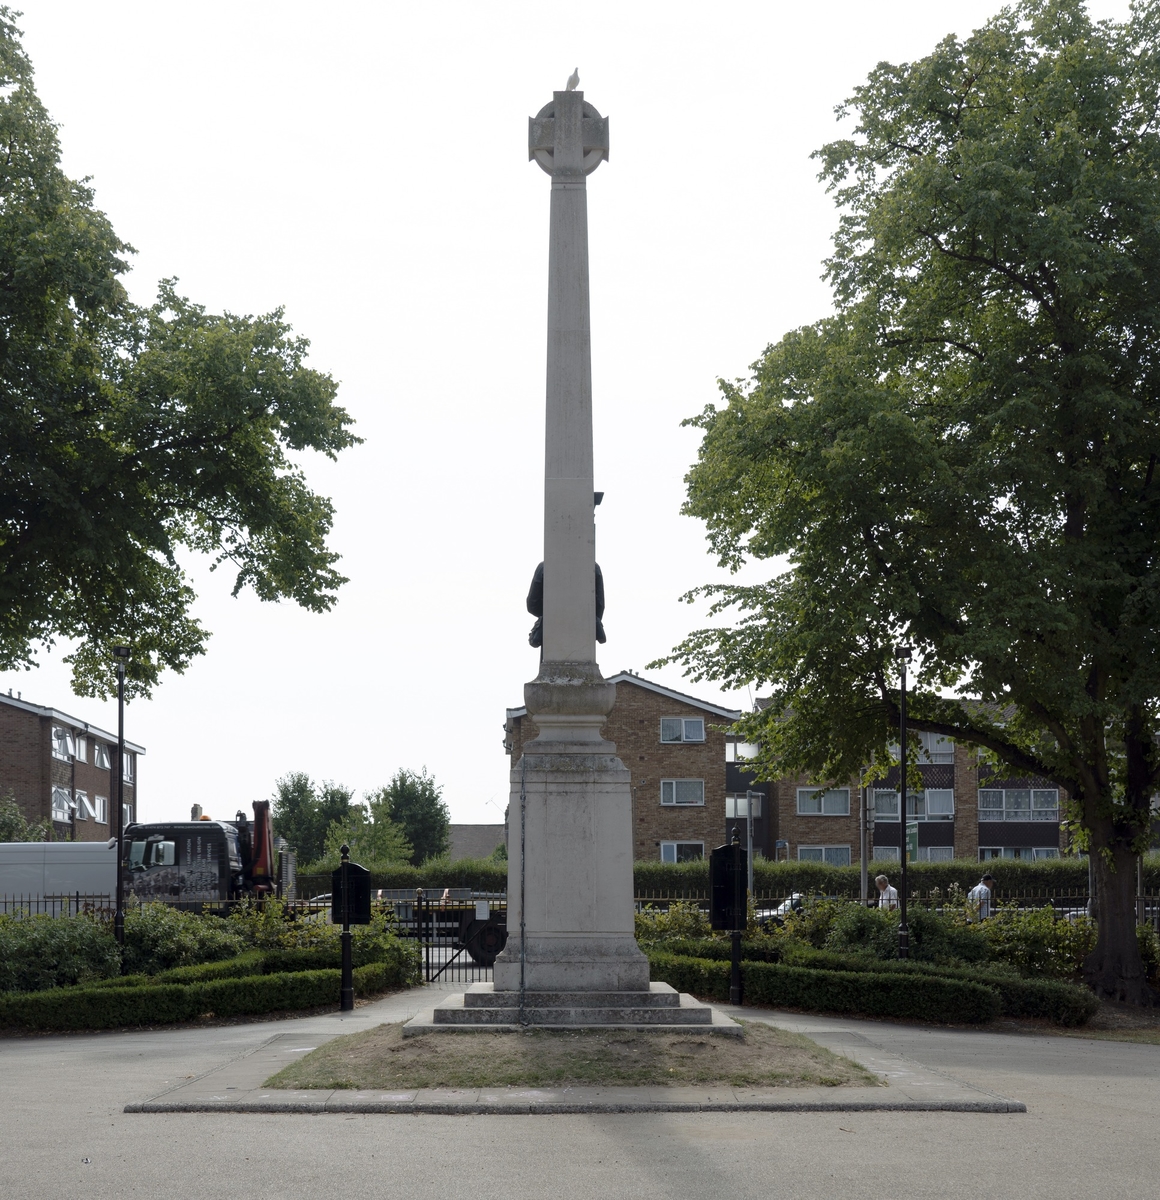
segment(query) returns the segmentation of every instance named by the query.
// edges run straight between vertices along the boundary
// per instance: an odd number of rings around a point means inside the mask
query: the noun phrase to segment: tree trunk
[[[1093,845],[1092,860],[1096,885],[1096,915],[1098,931],[1096,946],[1084,962],[1085,981],[1101,999],[1151,1006],[1160,1003],[1160,998],[1147,982],[1136,936],[1136,882],[1135,857],[1127,847],[1121,844],[1113,847],[1111,863]]]

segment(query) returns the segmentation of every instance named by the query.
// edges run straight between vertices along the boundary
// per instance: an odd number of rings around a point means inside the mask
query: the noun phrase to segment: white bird
[[[579,79],[578,66],[570,76],[567,81],[566,88],[567,91],[573,91],[578,87]]]

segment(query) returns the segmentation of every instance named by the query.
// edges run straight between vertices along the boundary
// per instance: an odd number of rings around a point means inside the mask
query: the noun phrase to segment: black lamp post
[[[899,790],[901,833],[900,857],[901,861],[900,900],[899,959],[907,959],[909,952],[909,932],[907,918],[908,870],[908,825],[907,782],[908,746],[907,713],[907,664],[911,656],[911,647],[903,645],[895,649],[895,657],[899,661],[901,682],[899,716],[900,758],[900,786]]]
[[[128,646],[115,646],[112,651],[115,660],[118,690],[118,736],[116,806],[116,839],[117,845],[115,910],[114,915],[114,935],[119,946],[124,946],[124,920],[123,901],[124,879],[124,849],[123,845],[124,827],[124,695],[125,663],[131,654]]]

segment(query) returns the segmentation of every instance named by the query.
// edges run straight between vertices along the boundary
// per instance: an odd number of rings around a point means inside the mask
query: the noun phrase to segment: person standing
[[[897,889],[890,885],[887,875],[881,874],[876,877],[875,882],[879,893],[878,908],[894,909],[898,907],[898,896]]]
[[[980,883],[970,890],[968,894],[968,899],[977,905],[979,921],[987,919],[991,915],[992,895],[995,881],[992,875],[985,873],[982,877]]]

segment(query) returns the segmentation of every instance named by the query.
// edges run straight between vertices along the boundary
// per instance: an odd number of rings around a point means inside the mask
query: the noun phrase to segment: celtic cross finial
[[[593,105],[584,101],[582,90],[554,92],[554,99],[529,121],[529,160],[535,159],[543,170],[554,177],[589,175],[609,155],[608,118],[601,116]]]

